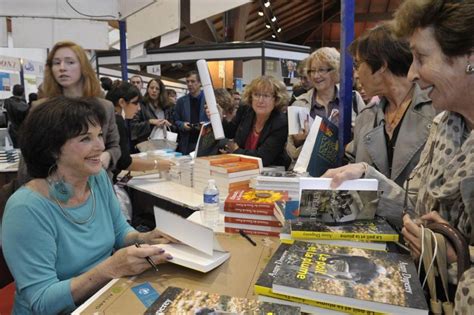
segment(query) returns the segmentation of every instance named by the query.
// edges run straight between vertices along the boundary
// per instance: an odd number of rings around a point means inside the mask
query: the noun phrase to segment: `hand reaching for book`
[[[292,135],[295,146],[298,147],[302,145],[306,139],[308,135],[309,131],[309,119],[306,119],[304,122],[304,127],[298,134]]]
[[[349,164],[338,168],[330,169],[323,174],[321,177],[332,178],[330,188],[335,189],[341,185],[344,181],[349,180],[358,179],[364,176],[365,172],[366,172],[368,167],[367,163],[362,162],[362,163]]]

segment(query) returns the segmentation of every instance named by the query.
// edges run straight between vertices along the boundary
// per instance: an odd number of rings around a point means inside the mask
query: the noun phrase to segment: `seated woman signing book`
[[[103,107],[97,105],[96,100],[60,97],[50,99],[34,108],[25,120],[20,137],[20,146],[29,174],[33,179],[17,190],[8,200],[2,223],[2,245],[5,259],[15,280],[16,288],[14,314],[48,314],[69,313],[113,278],[139,274],[149,268],[152,263],[161,263],[173,258],[158,247],[145,244],[169,242],[169,238],[157,230],[146,233],[138,233],[124,219],[109,178],[102,166],[100,157],[105,148],[101,127],[106,116]],[[139,243],[144,243],[140,248]]]
[[[284,83],[271,76],[260,76],[252,81],[245,89],[242,100],[246,105],[240,106],[234,118],[229,122],[223,119],[223,126],[225,135],[229,140],[221,152],[240,154],[259,157],[262,159],[263,166],[278,165],[288,168],[291,162],[291,160],[287,154],[285,148],[288,132],[288,125],[287,116],[283,111],[287,107],[289,98]]]

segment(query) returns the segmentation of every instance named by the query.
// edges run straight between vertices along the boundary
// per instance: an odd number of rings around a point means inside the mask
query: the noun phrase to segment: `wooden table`
[[[251,245],[249,241],[239,235],[218,233],[217,237],[223,248],[231,252],[231,258],[222,265],[210,272],[205,274],[169,263],[159,266],[159,272],[150,270],[137,277],[119,279],[91,298],[72,314],[142,314],[146,309],[143,303],[139,300],[130,288],[147,282],[160,293],[164,291],[167,286],[174,286],[195,289],[215,293],[255,299],[253,285],[280,243],[278,238],[252,236],[258,246]]]

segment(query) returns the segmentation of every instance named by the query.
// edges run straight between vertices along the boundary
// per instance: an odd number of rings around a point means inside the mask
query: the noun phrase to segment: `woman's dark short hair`
[[[432,27],[434,36],[436,40],[439,44],[443,53],[447,56],[452,57],[460,56],[471,52],[474,46],[474,0],[468,0],[460,1],[458,0],[414,0],[410,1],[406,1],[399,7],[394,16],[395,31],[398,36],[403,37],[411,36],[418,28],[423,28]]]
[[[46,178],[51,167],[55,164],[57,159],[61,153],[61,149],[68,140],[77,136],[88,130],[90,124],[94,126],[102,126],[105,120],[105,111],[99,102],[93,98],[69,98],[62,96],[52,98],[32,109],[23,123],[20,132],[20,144],[21,152],[27,167],[29,175],[35,178]]]
[[[396,37],[394,33],[393,28],[390,24],[384,23],[373,28],[367,31],[361,36],[352,42],[349,47],[349,51],[353,57],[357,57],[368,64],[374,74],[377,71],[386,63],[390,72],[397,76],[406,77],[413,59],[409,46],[408,41]]]
[[[137,87],[136,87],[130,83],[126,82],[121,82],[121,83],[114,87],[107,93],[106,98],[106,99],[110,101],[115,105],[113,106],[118,106],[118,105],[120,98],[123,98],[126,102],[130,102],[133,98],[142,96],[141,95],[141,94]]]

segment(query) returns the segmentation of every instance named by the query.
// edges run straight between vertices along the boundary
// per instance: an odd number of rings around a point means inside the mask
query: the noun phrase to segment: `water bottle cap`
[[[208,179],[208,184],[214,184],[215,186],[215,179]]]

